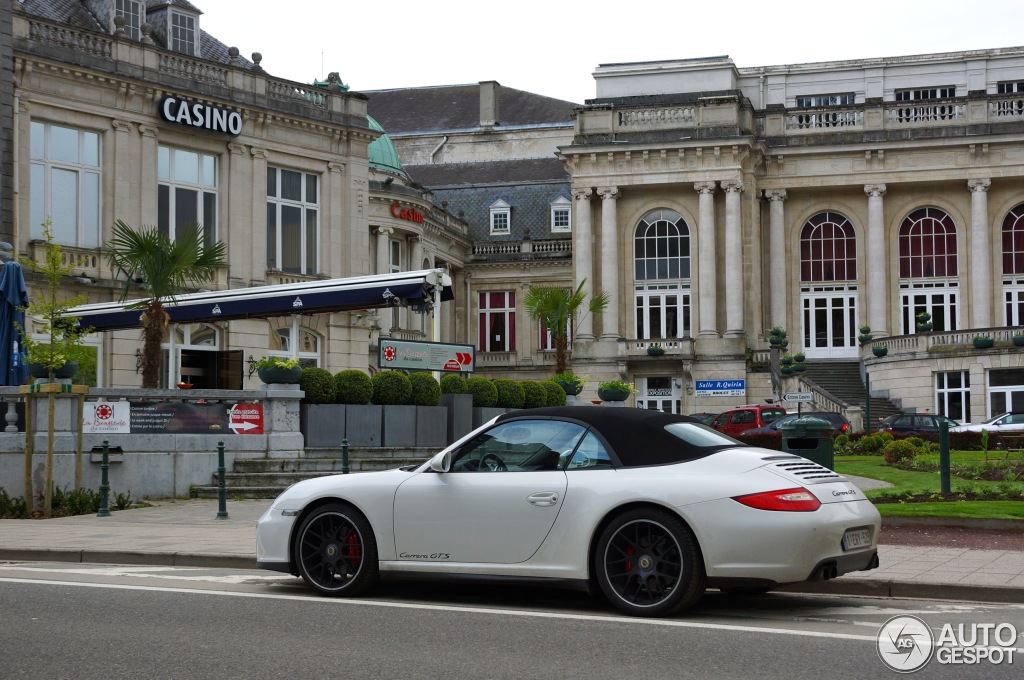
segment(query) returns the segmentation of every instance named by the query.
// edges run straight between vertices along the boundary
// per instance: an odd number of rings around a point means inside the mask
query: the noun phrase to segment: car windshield
[[[762,421],[767,424],[778,420],[787,414],[784,411],[766,410],[762,412]]]

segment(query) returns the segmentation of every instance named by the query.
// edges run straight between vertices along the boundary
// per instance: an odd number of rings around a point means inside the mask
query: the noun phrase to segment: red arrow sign
[[[462,365],[457,360],[453,359],[448,359],[443,366],[443,370],[448,371],[462,371]]]
[[[263,434],[263,408],[262,404],[235,404],[228,409],[229,427],[234,434]]]

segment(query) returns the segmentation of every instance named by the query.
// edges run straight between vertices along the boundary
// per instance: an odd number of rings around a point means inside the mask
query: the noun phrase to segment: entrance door
[[[853,358],[857,357],[856,334],[856,322],[857,314],[856,289],[851,286],[818,286],[805,289],[801,292],[803,351],[808,358]]]
[[[638,390],[636,403],[638,408],[660,411],[677,414],[681,413],[681,381],[670,376],[637,377]]]

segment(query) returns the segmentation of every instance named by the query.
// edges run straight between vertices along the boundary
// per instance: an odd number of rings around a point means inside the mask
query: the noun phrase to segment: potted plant
[[[931,321],[931,315],[926,312],[921,312],[916,315],[916,329],[920,332],[927,332],[933,330],[933,325]]]
[[[665,351],[663,347],[658,343],[653,343],[648,346],[646,351],[648,355],[654,357],[658,357],[664,355]]]
[[[1017,332],[1011,336],[1011,341],[1014,346],[1019,347],[1024,347],[1024,332]]]
[[[634,391],[632,384],[619,380],[612,380],[599,383],[598,390],[598,396],[603,401],[625,401]]]
[[[870,343],[872,339],[870,326],[864,325],[859,328],[860,335],[858,336],[858,340],[861,345],[864,345]]]
[[[887,347],[880,345],[872,345],[872,353],[877,357],[882,357],[886,356],[887,352]]]
[[[982,335],[978,336],[975,336],[972,341],[975,348],[978,349],[985,349],[993,347],[994,343],[994,339],[987,335]]]
[[[768,330],[768,340],[771,347],[776,348],[784,347],[788,342],[784,344],[783,342],[786,338],[786,332],[783,328],[776,326]]]
[[[562,388],[566,395],[579,395],[587,384],[587,380],[585,376],[577,376],[570,368],[554,375],[552,380]]]
[[[79,366],[72,358],[90,329],[80,327],[78,317],[68,316],[67,311],[86,302],[85,296],[62,297],[61,284],[82,262],[70,259],[66,262],[60,245],[54,242],[50,220],[42,224],[45,242],[44,246],[45,256],[43,261],[28,260],[28,267],[45,278],[46,284],[42,292],[32,297],[25,311],[27,317],[41,320],[33,329],[45,339],[36,340],[22,328],[26,367],[30,376],[54,379],[73,377]]]
[[[274,356],[265,356],[254,363],[260,380],[265,383],[288,384],[298,384],[302,376],[302,370],[298,358],[289,358]]]

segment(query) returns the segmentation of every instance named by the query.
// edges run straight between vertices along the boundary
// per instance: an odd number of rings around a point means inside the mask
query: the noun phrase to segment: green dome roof
[[[387,134],[383,134],[368,146],[369,164],[372,168],[384,171],[397,173],[406,176],[401,164],[397,151]],[[367,116],[368,123],[371,129],[384,133],[384,129],[372,117]]]

